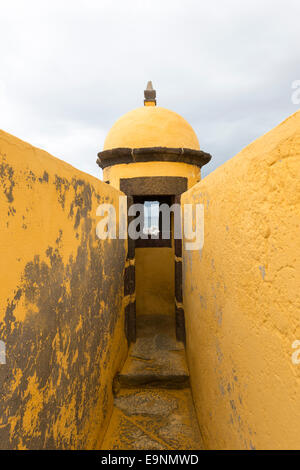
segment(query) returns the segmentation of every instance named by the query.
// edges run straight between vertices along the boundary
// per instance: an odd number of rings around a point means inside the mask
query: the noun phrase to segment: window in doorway
[[[143,234],[153,236],[159,236],[160,229],[159,226],[159,201],[145,201],[144,204],[144,219]]]
[[[160,207],[162,204],[166,204],[170,207],[172,204],[172,197],[168,196],[138,196],[134,197],[134,203],[143,204],[143,226],[141,229],[144,238],[140,238],[135,241],[135,247],[172,247],[172,234],[171,228],[172,224],[170,219],[170,225],[168,233],[164,232],[164,238],[162,235],[162,229],[166,230],[162,224],[162,215],[160,211]]]

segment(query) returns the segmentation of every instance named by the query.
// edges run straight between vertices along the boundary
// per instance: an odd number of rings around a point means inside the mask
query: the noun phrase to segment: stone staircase
[[[203,445],[198,426],[189,384],[189,374],[186,363],[184,345],[176,340],[175,333],[174,318],[165,315],[153,316],[137,316],[137,340],[130,348],[128,357],[121,372],[114,380],[114,409],[108,429],[102,445],[102,449],[114,450],[179,450],[202,449]]]

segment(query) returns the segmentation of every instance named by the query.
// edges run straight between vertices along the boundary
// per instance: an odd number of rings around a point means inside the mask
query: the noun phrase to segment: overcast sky
[[[105,135],[118,117],[130,110],[143,105],[143,91],[148,80],[152,80],[157,92],[158,105],[174,110],[187,119],[196,131],[202,149],[212,154],[213,158],[203,174],[208,173],[233,156],[245,146],[300,108],[292,102],[292,83],[300,78],[300,0],[83,0],[0,0],[0,128],[47,151],[80,169],[99,177],[100,171],[95,162],[97,152],[102,150]]]

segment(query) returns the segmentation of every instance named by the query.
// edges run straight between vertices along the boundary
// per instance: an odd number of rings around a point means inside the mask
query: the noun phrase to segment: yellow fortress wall
[[[205,208],[205,237],[202,251],[184,251],[184,276],[183,287],[187,334],[187,349],[192,389],[202,435],[207,449],[299,449],[300,395],[300,366],[292,363],[292,343],[300,337],[300,112],[297,112],[277,127],[250,145],[183,195],[182,203],[203,203]]]
[[[161,248],[138,248],[135,250],[136,266],[136,309],[137,315],[169,315],[174,316],[175,271],[174,254],[174,248],[159,247]]]
[[[96,207],[103,202],[113,204],[117,210],[120,192],[42,151],[2,131],[0,135],[0,248],[1,252],[0,285],[0,340],[6,343],[6,364],[0,364],[0,448],[24,449],[57,448],[78,449],[100,447],[112,410],[112,380],[127,355],[127,345],[124,335],[123,275],[127,248],[124,240],[100,241],[96,236]]]

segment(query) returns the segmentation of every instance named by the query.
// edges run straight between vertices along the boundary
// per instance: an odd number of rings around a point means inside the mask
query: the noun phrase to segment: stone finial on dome
[[[148,81],[147,86],[147,87],[144,91],[144,105],[147,106],[156,106],[156,90],[153,89],[152,81]]]

